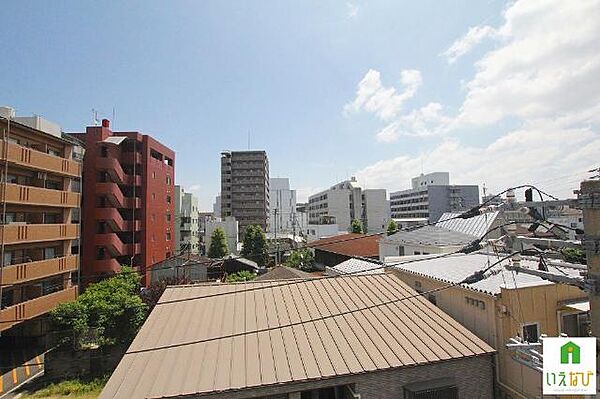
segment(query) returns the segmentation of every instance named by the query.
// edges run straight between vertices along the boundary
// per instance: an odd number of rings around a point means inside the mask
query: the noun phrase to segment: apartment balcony
[[[135,199],[130,197],[125,197],[122,192],[118,185],[118,184],[110,182],[103,182],[99,183],[96,183],[96,191],[98,194],[105,195],[113,205],[114,207],[119,208],[141,208],[141,199],[136,197]]]
[[[99,158],[97,161],[98,168],[107,172],[111,177],[113,181],[119,184],[129,185],[133,185],[135,183],[136,187],[141,185],[141,176],[137,175],[126,174],[123,169],[118,159],[114,158],[106,158]]]
[[[72,177],[79,177],[81,174],[81,165],[79,162],[53,155],[52,155],[13,143],[8,143],[0,139],[0,153],[4,154],[6,150],[8,162],[22,167]]]
[[[119,211],[115,208],[96,208],[95,213],[96,219],[101,221],[105,221],[109,224],[113,231],[117,232],[134,231],[141,231],[141,220],[130,221],[132,220],[124,220]]]
[[[94,272],[94,274],[107,273],[116,273],[121,271],[122,266],[117,259],[112,258],[108,259],[94,260],[93,263],[92,269]]]
[[[74,286],[57,292],[41,296],[37,298],[22,302],[4,309],[0,310],[0,331],[6,330],[19,323],[46,314],[60,304],[75,300],[77,296],[77,287]]]
[[[2,190],[0,190],[0,200],[6,200],[7,203],[14,204],[32,205],[39,206],[66,207],[74,208],[79,207],[80,194],[73,192],[56,190],[8,183],[6,185],[6,198],[4,198]]]
[[[135,160],[135,163],[140,164],[142,163],[142,154],[138,152],[122,152],[121,156],[123,163],[129,164],[133,164]]]
[[[77,270],[77,255],[68,255],[68,256],[11,265],[4,266],[2,278],[2,284],[17,284],[49,277],[68,272]]]
[[[110,252],[113,257],[124,256],[132,256],[141,253],[141,243],[129,244],[123,242],[116,233],[107,233],[105,234],[96,234],[94,241],[95,245],[98,246],[104,247]]]
[[[70,240],[79,238],[78,224],[34,224],[12,223],[0,226],[0,230],[4,239],[4,244],[8,245],[13,244],[17,244],[49,241]]]

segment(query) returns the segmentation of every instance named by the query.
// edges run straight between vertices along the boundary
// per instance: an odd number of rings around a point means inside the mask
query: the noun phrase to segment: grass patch
[[[25,394],[22,398],[60,398],[64,397],[79,398],[94,398],[98,396],[106,383],[108,379],[108,376],[90,379],[73,379],[50,383],[40,388]]]

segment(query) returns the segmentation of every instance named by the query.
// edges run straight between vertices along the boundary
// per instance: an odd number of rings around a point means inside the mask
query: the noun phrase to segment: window
[[[166,232],[166,240],[169,241],[171,240],[171,234],[170,232]]]
[[[167,203],[170,204],[171,204],[171,196],[167,196],[166,199]]]
[[[156,172],[153,171],[151,175],[154,180],[156,177]]]
[[[155,222],[155,218],[156,220],[155,215],[156,214],[151,214],[151,221],[154,222]]]
[[[156,194],[154,192],[151,194],[152,200],[154,200],[156,199]]]
[[[52,259],[56,257],[56,253],[55,248],[51,247],[52,248],[44,248],[44,259]]]
[[[522,327],[522,337],[524,341],[529,342],[538,342],[539,340],[539,323],[531,323],[529,324],[524,324]]]
[[[167,175],[166,178],[166,183],[167,185],[171,185],[171,177]]]
[[[166,219],[167,221],[171,221],[171,214],[167,213],[166,215]]]
[[[457,387],[452,379],[441,379],[437,380],[427,381],[409,384],[404,387],[404,399],[458,399],[459,395]]]

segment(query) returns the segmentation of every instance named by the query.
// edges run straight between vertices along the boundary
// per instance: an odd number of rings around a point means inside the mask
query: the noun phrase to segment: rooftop
[[[379,253],[378,241],[380,240],[380,235],[369,235],[354,233],[346,233],[314,241],[308,244],[308,246],[317,249],[324,251],[336,253],[353,257],[378,257]]]
[[[488,255],[481,252],[467,255],[462,254],[452,255],[441,258],[434,258],[417,262],[402,264],[397,264],[404,261],[414,259],[414,256],[396,257],[387,257],[385,261],[387,265],[396,264],[395,268],[418,275],[449,283],[457,283],[476,272],[499,259],[496,255]],[[536,276],[509,271],[504,267],[509,264],[509,260],[505,260],[486,273],[487,278],[473,284],[462,284],[463,287],[491,295],[500,295],[502,287],[511,289],[555,284]],[[575,268],[575,265],[566,264],[561,267],[550,264],[548,271],[576,277],[580,276],[581,269]],[[521,259],[521,266],[533,269],[538,269],[538,262],[530,259]]]
[[[466,219],[455,218],[461,214],[458,213],[447,212],[443,214],[435,225],[435,226],[439,227],[480,238],[489,230],[499,215],[498,211],[495,212],[487,213]]]
[[[315,279],[282,285],[275,282],[228,284],[209,284],[168,287],[102,391],[100,398],[161,398],[241,391],[287,383],[327,379],[382,370],[415,366],[489,354],[494,350],[423,297],[412,297],[416,292],[395,276],[384,274],[376,275]],[[185,300],[208,295],[212,296],[194,300]],[[368,305],[382,305],[368,310]],[[168,303],[172,300],[184,300],[184,302]]]
[[[408,244],[428,245],[435,246],[460,246],[468,244],[476,238],[474,236],[451,230],[433,225],[428,225],[418,229],[410,231],[400,231],[392,235],[385,238],[386,241],[392,241],[397,243]]]
[[[329,268],[335,274],[352,274],[356,275],[375,274],[381,274],[385,272],[380,263],[372,262],[366,260],[354,258],[351,258],[333,267]]]

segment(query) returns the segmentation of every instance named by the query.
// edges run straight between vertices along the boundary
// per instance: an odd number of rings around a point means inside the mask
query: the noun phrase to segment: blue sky
[[[112,126],[117,130],[137,130],[153,136],[176,151],[176,182],[196,192],[204,209],[209,209],[219,189],[219,152],[224,149],[246,149],[249,131],[251,147],[268,150],[272,176],[289,177],[300,197],[355,174],[366,186],[396,189],[407,187],[409,177],[423,171],[448,170],[454,183],[484,183],[496,190],[519,179],[548,180],[548,172],[576,177],[596,161],[592,155],[598,147],[596,116],[576,116],[583,109],[593,114],[598,101],[596,92],[584,93],[586,102],[553,104],[550,99],[568,88],[598,71],[586,71],[557,88],[529,96],[509,92],[525,101],[517,107],[514,100],[499,104],[507,87],[540,87],[532,76],[555,77],[562,66],[541,66],[540,60],[560,55],[565,46],[574,50],[576,65],[597,61],[598,46],[584,40],[599,33],[592,13],[585,9],[565,13],[572,23],[590,28],[571,34],[581,40],[548,50],[544,54],[515,63],[515,54],[522,54],[522,48],[536,48],[535,40],[544,40],[532,24],[552,23],[556,5],[533,1],[507,4],[501,1],[410,2],[388,1],[353,2],[339,1],[291,2],[162,1],[96,2],[74,1],[13,1],[3,3],[3,23],[0,28],[4,59],[0,64],[0,102],[15,107],[19,115],[39,114],[62,125],[64,131],[81,131],[92,122],[92,108],[99,110],[100,116],[112,118],[113,106],[117,114]],[[552,141],[543,153],[553,157],[541,163],[526,163],[516,171],[499,169],[490,158],[499,153],[510,163],[524,156],[523,149],[503,153],[506,143],[527,143],[525,148],[536,148],[539,141]],[[575,135],[580,138],[575,149],[557,145],[559,140]],[[553,182],[549,187],[566,194],[572,187]],[[361,80],[367,88],[366,98],[357,98]],[[414,82],[403,81],[403,71],[413,71]],[[563,110],[568,123],[556,120],[556,109]],[[398,98],[413,83],[414,91]],[[455,53],[446,53],[455,44]]]

